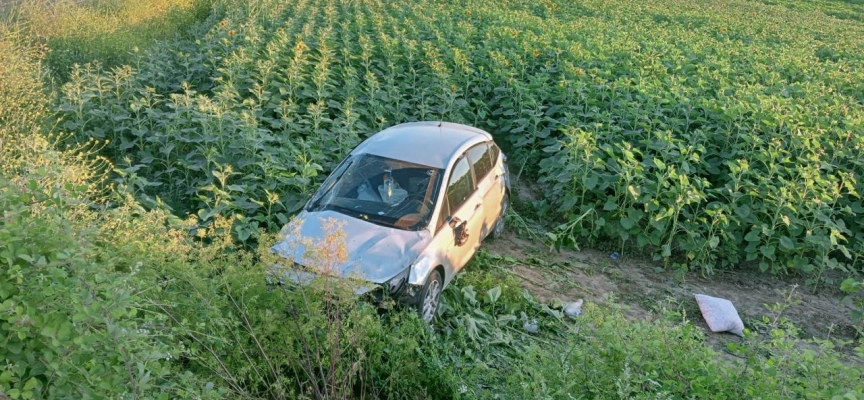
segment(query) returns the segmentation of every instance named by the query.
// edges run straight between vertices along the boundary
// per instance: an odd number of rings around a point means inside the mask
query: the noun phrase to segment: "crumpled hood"
[[[303,211],[281,231],[286,237],[271,248],[274,252],[299,264],[309,267],[310,260],[306,251],[306,244],[320,242],[326,235],[325,222],[331,218],[341,225],[344,232],[347,251],[347,262],[335,268],[339,276],[360,278],[377,283],[384,283],[408,267],[431,241],[429,230],[409,231],[385,227],[357,219],[333,211],[311,212]],[[296,225],[300,224],[298,238]]]

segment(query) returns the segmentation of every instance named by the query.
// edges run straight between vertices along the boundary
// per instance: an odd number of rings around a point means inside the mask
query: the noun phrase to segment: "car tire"
[[[440,304],[442,288],[444,283],[441,273],[437,270],[433,270],[430,274],[422,288],[417,293],[413,302],[413,306],[419,314],[422,319],[428,323],[431,323],[437,311]]]
[[[505,192],[504,196],[502,200],[502,208],[501,213],[493,226],[489,236],[492,240],[502,237],[505,231],[505,220],[509,207],[509,194]]]

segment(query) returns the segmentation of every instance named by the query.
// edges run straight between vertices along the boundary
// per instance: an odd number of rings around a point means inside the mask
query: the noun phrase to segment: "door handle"
[[[478,203],[475,207],[474,209],[475,211],[481,207],[482,205],[482,203]]]

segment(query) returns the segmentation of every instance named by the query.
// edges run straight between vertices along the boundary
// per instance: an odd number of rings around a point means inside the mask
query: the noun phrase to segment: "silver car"
[[[394,126],[371,136],[352,151],[335,169],[296,217],[283,229],[284,239],[273,246],[272,251],[292,262],[276,267],[279,274],[301,283],[321,274],[358,278],[365,283],[357,293],[380,289],[399,301],[416,309],[425,321],[431,321],[438,308],[441,292],[472,258],[485,238],[502,235],[508,206],[509,175],[505,157],[488,132],[465,125],[443,122],[415,122]],[[345,234],[344,252],[347,256],[335,266],[323,266],[306,252],[310,244],[323,238],[335,222]]]

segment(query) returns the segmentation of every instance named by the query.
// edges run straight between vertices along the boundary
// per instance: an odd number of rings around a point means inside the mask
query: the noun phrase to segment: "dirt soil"
[[[733,303],[747,328],[759,332],[764,331],[763,316],[772,318],[778,315],[768,307],[777,304],[786,304],[791,291],[792,306],[782,311],[782,316],[793,322],[801,331],[801,337],[854,339],[856,334],[851,324],[851,307],[841,302],[843,294],[831,286],[822,285],[819,292],[814,292],[801,281],[772,277],[756,271],[739,271],[723,273],[707,278],[695,273],[680,275],[673,271],[663,270],[662,265],[650,261],[623,256],[616,260],[608,254],[590,250],[570,250],[552,251],[541,242],[526,240],[509,231],[503,238],[483,244],[485,250],[504,259],[512,267],[511,271],[521,279],[522,285],[542,301],[558,298],[564,301],[574,301],[580,298],[600,304],[606,303],[609,295],[624,308],[625,317],[632,319],[649,319],[657,317],[661,307],[683,309],[690,321],[706,330],[709,342],[719,347],[731,340],[740,340],[730,333],[711,333],[702,317],[693,295],[702,294],[728,299]]]

